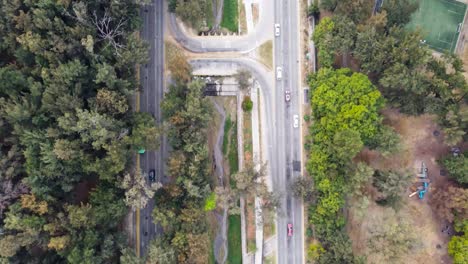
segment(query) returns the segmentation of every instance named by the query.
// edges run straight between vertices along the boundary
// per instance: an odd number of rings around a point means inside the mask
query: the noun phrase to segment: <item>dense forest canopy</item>
[[[428,46],[421,42],[422,32],[408,30],[405,26],[411,19],[412,13],[418,9],[418,1],[402,0],[386,0],[380,9],[373,13],[374,0],[322,0],[319,7],[334,13],[330,16],[323,16],[315,28],[312,38],[318,50],[317,57],[320,70],[310,77],[312,115],[311,134],[306,145],[310,152],[307,168],[315,183],[315,192],[311,196],[316,199],[309,208],[310,230],[318,241],[311,242],[308,252],[309,257],[321,263],[360,263],[365,260],[353,254],[345,228],[343,213],[348,209],[351,200],[358,201],[363,208],[370,202],[361,191],[371,184],[379,194],[376,202],[383,206],[394,206],[412,178],[405,172],[381,171],[351,160],[364,146],[377,151],[384,156],[397,151],[399,147],[399,136],[389,127],[380,124],[381,117],[379,113],[385,99],[388,106],[408,115],[432,114],[443,132],[444,143],[454,149],[463,148],[468,137],[468,85],[464,76],[463,62],[454,54],[439,54],[435,56]],[[448,251],[454,258],[454,263],[467,263],[466,243],[468,234],[466,216],[468,200],[466,185],[467,166],[466,153],[444,158],[438,162],[445,167],[454,181],[435,191],[431,200],[432,208],[441,219],[454,224],[457,235],[452,237]],[[393,257],[403,254],[409,247],[401,247]],[[318,6],[312,3],[311,14],[317,16]],[[394,241],[392,246],[396,248],[404,244]],[[369,94],[361,94],[365,89],[375,90]],[[379,245],[378,250],[388,249],[388,246]],[[354,102],[371,104],[354,106]],[[352,74],[348,66],[359,72]],[[377,104],[372,104],[372,99],[378,99]],[[392,241],[392,237],[384,237],[388,241]],[[398,231],[404,235],[410,232]],[[346,68],[336,70],[332,68]]]
[[[135,65],[145,62],[147,54],[146,45],[136,37],[140,26],[138,1],[100,1],[3,0],[0,4],[0,240],[0,262],[19,263],[115,263],[127,242],[122,232],[118,230],[121,220],[128,210],[123,198],[125,191],[122,182],[126,173],[138,178],[139,173],[130,170],[132,158],[138,148],[154,149],[157,145],[157,131],[152,117],[143,113],[133,113],[131,103],[133,93],[137,86],[135,75]]]

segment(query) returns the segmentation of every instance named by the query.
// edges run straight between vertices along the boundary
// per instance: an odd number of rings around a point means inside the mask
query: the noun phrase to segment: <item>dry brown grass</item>
[[[441,233],[442,222],[433,214],[429,203],[431,194],[435,189],[444,186],[448,179],[440,174],[440,167],[436,161],[448,153],[448,148],[443,142],[443,135],[434,136],[433,131],[440,130],[435,121],[435,116],[423,115],[416,117],[403,115],[394,109],[386,109],[383,113],[385,117],[385,123],[391,126],[401,135],[403,148],[401,152],[389,157],[383,157],[377,151],[364,150],[357,156],[355,160],[366,162],[375,169],[388,170],[407,171],[416,174],[424,160],[428,168],[428,176],[431,181],[429,192],[422,201],[415,196],[408,198],[409,190],[402,194],[402,205],[395,216],[403,219],[409,223],[417,235],[416,248],[401,257],[395,263],[450,263],[446,248],[449,238],[445,233]],[[369,255],[368,241],[370,234],[370,226],[378,224],[383,225],[387,223],[381,220],[394,214],[392,209],[379,206],[370,198],[370,203],[363,215],[358,216],[354,207],[357,201],[349,200],[350,208],[348,222],[348,231],[353,242],[353,249],[358,254]],[[379,254],[371,254],[368,259],[368,263],[379,263]],[[370,191],[372,197],[372,187]],[[437,249],[438,244],[441,248]]]
[[[258,47],[257,52],[260,62],[267,66],[270,69],[274,68],[273,67],[273,51],[272,53],[273,44],[271,40],[265,42],[260,46]]]

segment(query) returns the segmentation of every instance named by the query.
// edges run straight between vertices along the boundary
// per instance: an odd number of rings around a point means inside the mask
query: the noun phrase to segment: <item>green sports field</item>
[[[408,28],[413,29],[420,28],[423,34],[425,43],[435,50],[442,52],[448,51],[453,52],[456,46],[461,26],[463,22],[467,7],[466,4],[453,0],[420,0],[419,9],[413,14],[411,22],[408,24]]]

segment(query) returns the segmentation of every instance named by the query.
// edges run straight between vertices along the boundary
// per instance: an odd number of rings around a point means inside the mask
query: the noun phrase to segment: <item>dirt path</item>
[[[227,240],[227,208],[223,208],[222,214],[215,213],[220,227],[216,236],[214,244],[214,252],[215,258],[217,263],[222,264],[226,263],[228,253]],[[224,128],[226,116],[224,109],[214,100],[213,101],[215,108],[221,116],[221,120],[217,135],[216,145],[214,149],[214,154],[215,170],[218,177],[218,185],[224,187],[224,176],[223,163],[222,146],[224,134]]]

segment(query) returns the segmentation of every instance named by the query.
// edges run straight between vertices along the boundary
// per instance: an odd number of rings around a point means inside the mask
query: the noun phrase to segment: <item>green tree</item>
[[[337,157],[338,161],[337,163],[349,163],[350,160],[355,157],[355,155],[359,153],[363,147],[363,143],[360,137],[359,132],[349,129],[345,129],[336,133],[333,138],[332,147],[334,152],[334,156]]]
[[[402,148],[401,143],[401,139],[398,133],[395,132],[394,129],[388,126],[381,126],[380,130],[371,145],[373,147],[378,151],[385,157],[394,154],[398,153],[401,149]]]
[[[145,180],[147,177],[146,173],[141,174],[140,170],[132,175],[129,173],[125,174],[121,183],[122,188],[126,190],[125,195],[125,202],[127,206],[131,206],[134,210],[145,208],[150,198],[151,199],[154,195],[155,191],[161,187],[161,183],[152,183],[151,185],[147,185]]]
[[[142,112],[134,113],[132,120],[132,125],[133,129],[130,137],[131,143],[134,147],[135,151],[136,150],[143,148],[147,150],[157,150],[159,146],[159,140],[161,133],[157,127],[156,127],[154,118],[150,114]]]
[[[349,190],[350,195],[358,197],[360,197],[364,195],[364,189],[371,181],[373,175],[374,175],[375,171],[373,168],[364,163],[360,162],[356,164],[356,165],[353,173],[350,175],[347,187]]]
[[[335,12],[340,16],[344,17],[345,16],[349,18],[356,23],[361,23],[367,20],[372,14],[373,7],[375,2],[371,0],[342,0],[339,1]]]
[[[456,225],[455,230],[460,233],[462,234],[453,236],[452,237],[448,245],[448,250],[449,254],[453,257],[453,260],[454,264],[460,264],[467,263],[468,261],[468,253],[467,249],[468,241],[468,220],[464,219],[459,225]]]
[[[334,27],[332,33],[331,48],[337,53],[342,55],[343,60],[342,62],[344,67],[347,67],[348,65],[347,59],[348,53],[354,49],[356,36],[357,32],[356,31],[356,26],[354,22],[350,19],[346,17],[336,16],[332,18],[334,22]]]
[[[178,0],[175,10],[175,13],[185,22],[198,31],[202,27],[206,16],[203,9],[204,0],[186,1],[182,0]]]
[[[313,89],[312,94],[312,104],[314,119],[320,123],[320,130],[316,131],[314,140],[320,142],[331,140],[335,133],[346,128],[355,131],[359,133],[364,144],[366,144],[377,135],[377,126],[381,121],[378,111],[383,107],[384,101],[380,93],[364,74],[357,73],[353,73],[348,69],[333,70],[329,69],[320,69],[318,73],[312,77],[309,85]]]
[[[171,247],[168,243],[163,240],[159,238],[155,238],[157,239],[151,241],[148,251],[148,258],[151,263],[169,264],[177,262],[176,257],[176,253],[173,247]]]
[[[458,156],[449,156],[446,158],[442,160],[442,163],[448,171],[449,172],[449,176],[461,183],[464,184],[468,183],[468,159],[464,156],[467,154],[462,154]]]
[[[419,7],[419,1],[403,0],[387,0],[383,2],[382,10],[386,11],[388,19],[388,25],[387,23],[388,28],[395,26],[403,26],[407,24],[410,20],[412,15]]]
[[[308,200],[311,198],[313,190],[312,184],[312,180],[311,178],[306,176],[301,176],[303,177],[298,177],[291,182],[290,188],[294,196],[298,198],[302,198],[306,200]]]
[[[122,254],[120,257],[120,263],[137,264],[144,264],[145,262],[140,258],[135,255],[134,250],[135,249],[129,248],[125,248],[121,250]]]
[[[322,0],[324,1],[320,1],[320,7],[324,9],[332,12],[335,11],[336,8],[339,2],[338,0]]]
[[[394,171],[376,171],[374,175],[374,186],[380,191],[381,195],[378,199],[377,202],[384,204],[388,204],[393,205],[397,202],[404,193],[404,192],[409,185],[413,176],[408,173],[401,173]]]
[[[236,79],[241,90],[245,90],[249,88],[251,84],[250,80],[252,76],[249,70],[243,69],[239,69],[235,75],[234,76]]]
[[[322,67],[331,67],[333,63],[334,59],[334,55],[335,51],[331,49],[332,41],[332,32],[335,26],[333,20],[328,17],[324,17],[320,22],[315,28],[312,38],[315,44],[318,49],[318,61]]]

